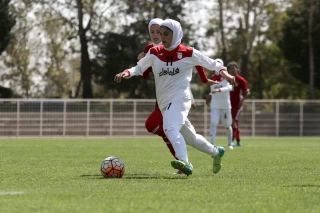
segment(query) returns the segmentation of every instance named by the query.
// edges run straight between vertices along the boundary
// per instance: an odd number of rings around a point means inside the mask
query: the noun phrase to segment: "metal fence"
[[[60,136],[93,136],[108,137],[127,136],[132,137],[153,136],[145,130],[144,124],[146,119],[154,108],[155,100],[149,99],[97,99],[85,100],[71,99],[67,100],[59,99],[0,99],[0,136],[4,137],[29,136],[57,137]],[[242,136],[320,136],[320,101],[300,100],[246,100],[244,110],[240,116],[240,130]],[[190,111],[189,118],[195,127],[198,133],[207,136],[209,135],[210,119],[210,108],[206,106],[204,100],[196,100],[197,108]],[[218,136],[225,136],[225,131],[220,124],[217,132]]]

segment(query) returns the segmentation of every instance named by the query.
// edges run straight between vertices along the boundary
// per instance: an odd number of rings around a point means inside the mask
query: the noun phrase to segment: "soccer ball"
[[[120,178],[124,175],[125,167],[124,163],[118,158],[114,156],[110,156],[112,157],[105,158],[102,163],[101,166],[101,173],[104,178]]]

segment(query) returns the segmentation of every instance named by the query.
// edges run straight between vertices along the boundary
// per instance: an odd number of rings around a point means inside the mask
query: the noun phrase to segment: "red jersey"
[[[234,86],[233,91],[230,92],[230,98],[232,107],[233,106],[238,106],[239,102],[243,99],[243,95],[241,95],[245,92],[248,92],[249,90],[247,82],[242,76],[238,75],[234,77],[236,78],[235,79],[236,83]]]

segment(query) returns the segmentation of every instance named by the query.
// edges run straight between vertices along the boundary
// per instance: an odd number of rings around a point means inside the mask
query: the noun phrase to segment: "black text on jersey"
[[[167,74],[171,76],[176,75],[178,72],[179,74],[179,68],[175,68],[169,69],[171,68],[165,68],[167,69],[162,68],[162,70],[159,74],[159,76],[167,75]]]

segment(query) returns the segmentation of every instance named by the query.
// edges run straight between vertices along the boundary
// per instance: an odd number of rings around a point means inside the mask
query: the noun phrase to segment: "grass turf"
[[[163,142],[158,138],[126,139],[121,138],[113,139],[50,139],[42,138],[38,139],[0,139],[0,157],[1,161],[0,180],[0,213],[57,212],[121,212],[125,213],[156,212],[162,213],[173,212],[187,213],[192,212],[238,212],[320,212],[320,138],[243,138],[243,147],[237,147],[233,150],[227,150],[223,159],[223,166],[219,174],[213,175],[212,170],[212,158],[189,147],[189,159],[194,167],[193,175],[187,177],[183,175],[173,175],[174,170],[170,167],[171,155]],[[123,179],[104,179],[100,174],[100,165],[103,159],[109,156],[117,156],[124,161],[126,169]],[[217,144],[222,145],[226,144],[226,139],[220,137]]]

